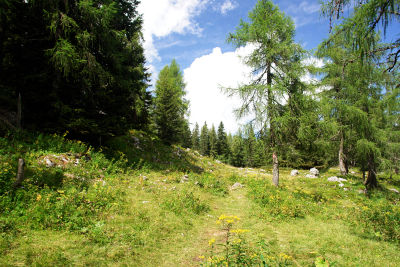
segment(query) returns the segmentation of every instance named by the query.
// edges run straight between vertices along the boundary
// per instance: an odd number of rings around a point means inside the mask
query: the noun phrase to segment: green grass
[[[395,266],[400,260],[399,248],[400,234],[400,196],[387,189],[392,188],[399,189],[400,176],[390,180],[380,174],[381,188],[366,195],[357,192],[363,188],[360,172],[346,177],[345,190],[336,183],[327,182],[327,178],[338,174],[338,169],[332,168],[316,179],[303,178],[308,171],[301,171],[298,177],[290,177],[290,169],[281,169],[281,188],[275,188],[271,182],[271,170],[239,169],[218,163],[191,150],[164,146],[157,140],[139,132],[131,132],[129,136],[114,139],[100,150],[95,150],[80,142],[70,141],[61,136],[50,136],[30,134],[11,135],[0,139],[0,266],[190,266],[209,265],[207,258],[212,253],[219,254],[225,241],[224,231],[216,222],[221,214],[234,215],[242,219],[233,227],[249,229],[243,236],[243,245],[232,249],[242,249],[247,252],[239,259],[259,264],[263,261],[270,266],[313,266],[320,256],[334,266]],[[26,178],[22,188],[14,190],[12,184],[16,175],[16,161],[23,156],[27,163]],[[242,183],[244,188],[231,191],[229,187],[236,182]],[[57,164],[53,167],[47,167],[44,163],[46,157]],[[209,240],[215,239],[215,252],[210,252]],[[186,174],[189,181],[182,180]]]

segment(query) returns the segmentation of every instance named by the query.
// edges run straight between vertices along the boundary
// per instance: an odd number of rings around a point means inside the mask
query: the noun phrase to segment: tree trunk
[[[370,189],[372,188],[376,188],[378,185],[376,174],[376,168],[375,164],[374,157],[372,154],[369,158],[368,165],[368,175],[366,180],[364,184],[365,184],[366,188]]]
[[[273,153],[273,182],[275,186],[279,186],[279,164],[277,155],[275,151]]]
[[[267,107],[270,126],[270,144],[272,148],[273,154],[273,183],[275,186],[279,186],[279,164],[276,149],[276,145],[277,141],[276,138],[274,117],[273,106],[273,93],[271,88],[272,84],[272,74],[271,67],[270,63],[267,67],[267,99],[268,107]]]
[[[346,157],[344,153],[344,137],[343,133],[341,133],[341,137],[339,151],[339,168],[342,175],[346,175],[348,174],[345,161],[346,161]]]
[[[22,118],[22,102],[21,104],[22,100],[21,94],[20,92],[18,96],[17,111],[17,129],[20,130],[22,129],[22,122],[21,124]]]
[[[16,180],[13,186],[15,187],[13,188],[19,187],[22,183],[24,179],[24,168],[25,164],[24,159],[20,158],[18,161],[18,170]]]

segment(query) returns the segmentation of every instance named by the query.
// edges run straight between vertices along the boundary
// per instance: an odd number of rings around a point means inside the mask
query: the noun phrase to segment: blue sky
[[[227,130],[233,134],[246,119],[237,121],[232,111],[241,104],[238,98],[229,98],[221,91],[220,87],[236,86],[246,81],[249,69],[241,63],[239,55],[245,56],[252,48],[237,49],[226,43],[227,33],[234,32],[241,19],[246,19],[248,12],[252,10],[257,1],[253,0],[142,0],[139,12],[143,13],[144,26],[145,51],[149,69],[154,83],[161,68],[170,63],[172,59],[176,59],[184,75],[186,84],[187,98],[191,104],[190,121],[192,125],[197,121],[201,127],[205,120],[209,126],[213,124],[217,127],[220,121],[223,121]],[[274,2],[286,14],[292,17],[296,26],[296,41],[308,50],[315,49],[322,40],[329,35],[329,20],[320,16],[319,0],[280,0]]]

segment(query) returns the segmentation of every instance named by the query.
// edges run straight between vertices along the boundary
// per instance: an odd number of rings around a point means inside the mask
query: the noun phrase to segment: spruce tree
[[[257,142],[252,125],[248,125],[250,126],[246,129],[246,134],[247,138],[246,138],[244,143],[245,145],[244,153],[245,157],[245,165],[251,167],[255,167],[256,161],[255,163],[256,152],[256,148]]]
[[[221,121],[218,128],[217,139],[217,153],[220,157],[223,160],[227,160],[229,156],[229,147],[227,138],[227,134],[225,133],[224,126],[223,122]]]
[[[212,126],[209,133],[209,138],[210,146],[209,144],[210,150],[209,154],[214,158],[217,156],[217,142],[218,142],[216,133],[214,125],[212,125]]]
[[[192,149],[197,150],[195,151],[200,151],[200,132],[198,123],[196,122],[195,126],[192,133]]]
[[[207,123],[205,122],[201,130],[200,139],[200,153],[205,156],[208,156],[210,151],[209,131],[208,128]]]
[[[231,147],[231,151],[230,164],[236,167],[241,167],[245,166],[244,157],[244,143],[241,131],[239,131],[238,134],[234,135],[232,141]]]
[[[142,20],[137,11],[138,1],[121,0],[104,2],[100,5],[88,0],[68,1],[57,0],[53,1],[8,1],[6,12],[0,17],[0,94],[7,111],[14,111],[17,97],[21,94],[22,104],[22,123],[24,128],[50,132],[64,132],[68,129],[70,138],[79,138],[94,142],[100,141],[101,137],[108,137],[125,133],[130,128],[145,128],[148,123],[151,94],[146,90],[148,77],[144,64],[145,60],[142,45],[141,28]]]
[[[187,125],[186,116],[188,108],[188,101],[184,98],[185,94],[185,85],[183,81],[183,75],[178,65],[174,59],[170,65],[165,66],[160,72],[158,79],[156,83],[155,97],[154,101],[155,105],[154,115],[158,137],[168,144],[181,144],[185,133],[185,128]]]

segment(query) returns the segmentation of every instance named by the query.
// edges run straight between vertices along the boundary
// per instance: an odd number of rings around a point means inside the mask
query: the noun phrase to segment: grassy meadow
[[[363,194],[362,174],[354,169],[342,186],[337,182],[327,182],[328,177],[340,175],[337,168],[322,171],[317,179],[304,178],[309,170],[300,170],[299,176],[290,176],[290,169],[281,169],[281,185],[278,189],[271,184],[271,168],[256,169],[235,168],[199,155],[196,151],[164,146],[158,141],[140,132],[133,132],[128,136],[115,139],[97,151],[78,141],[70,141],[62,136],[19,134],[0,139],[0,266],[247,266],[400,266],[400,195],[389,189],[400,189],[400,176],[389,178],[380,173],[380,189]],[[19,156],[26,160],[25,179],[21,187],[14,190],[12,186],[15,179]],[[231,188],[236,183],[240,183],[243,187]]]

